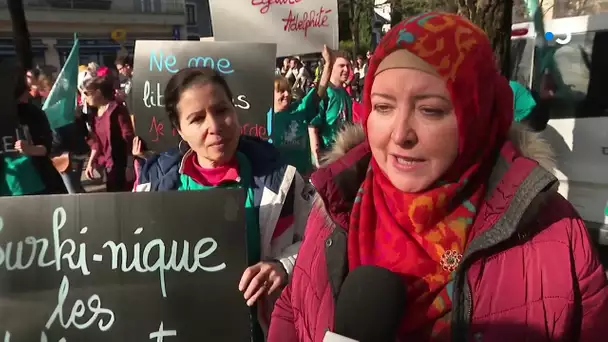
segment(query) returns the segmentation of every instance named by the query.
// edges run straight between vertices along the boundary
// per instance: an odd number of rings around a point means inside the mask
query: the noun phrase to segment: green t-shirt
[[[286,163],[295,167],[302,174],[306,174],[312,170],[311,152],[310,147],[308,131],[308,127],[311,121],[317,114],[318,103],[317,98],[316,89],[313,89],[301,99],[292,103],[286,110],[280,112],[274,113],[273,120],[273,127],[271,135],[273,143],[280,153]],[[268,111],[271,113],[272,109]]]
[[[524,119],[529,115],[536,105],[536,102],[528,89],[519,83],[515,81],[510,81],[509,83],[513,93],[514,99],[514,119],[517,123]]]
[[[312,120],[311,125],[317,128],[323,144],[322,148],[329,149],[333,144],[335,140],[335,137],[338,132],[346,122],[352,122],[352,100],[351,98],[343,87],[328,87],[326,97],[320,104],[318,115]]]
[[[1,168],[3,171],[4,180],[0,184],[0,196],[16,196],[33,194],[42,192],[45,188],[45,186],[30,158],[24,155],[5,155],[0,158],[3,164]]]
[[[246,230],[247,246],[247,259],[250,266],[258,263],[261,259],[261,240],[259,221],[259,209],[255,206],[252,182],[253,183],[251,164],[249,160],[244,154],[238,152],[236,154],[240,178],[240,182],[231,182],[217,186],[219,188],[243,188],[246,193],[244,206],[245,208]],[[180,172],[179,182],[177,191],[187,191],[208,190],[216,187],[203,185],[197,182],[192,178]],[[257,317],[257,304],[250,308],[250,313],[253,342],[264,342],[264,336]]]

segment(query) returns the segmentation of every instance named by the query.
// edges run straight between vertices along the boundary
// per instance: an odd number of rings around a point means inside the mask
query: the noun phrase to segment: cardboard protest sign
[[[277,43],[277,57],[321,52],[324,44],[333,49],[337,49],[339,45],[338,32],[338,11],[337,0],[230,0],[209,0],[212,21],[212,25],[215,41],[232,41]]]
[[[15,153],[14,146],[15,141],[20,140],[27,140],[26,132],[20,127],[17,112],[16,100],[14,97],[14,87],[15,67],[8,62],[0,63],[0,78],[3,82],[0,82],[0,108],[3,108],[0,112],[0,154]]]
[[[115,193],[82,195],[34,196],[0,198],[0,336],[7,342],[67,342],[78,341],[99,342],[166,341],[250,341],[250,312],[238,288],[238,282],[247,265],[243,191],[239,189],[215,189],[206,191],[139,193]]]
[[[263,44],[189,41],[137,41],[135,49],[132,97],[132,110],[135,115],[135,124],[137,133],[144,141],[149,149],[160,152],[177,147],[180,140],[176,130],[172,128],[164,109],[163,92],[170,78],[181,69],[189,67],[211,67],[225,78],[234,96],[233,100],[242,128],[242,134],[256,136],[268,140],[267,113],[273,102],[273,88],[276,48],[275,44]]]

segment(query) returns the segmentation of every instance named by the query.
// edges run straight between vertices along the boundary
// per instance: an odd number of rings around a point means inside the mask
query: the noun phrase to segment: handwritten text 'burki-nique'
[[[231,61],[227,58],[222,57],[217,58],[206,56],[196,56],[188,59],[187,67],[207,67],[215,70],[222,75],[226,76],[234,73]],[[149,72],[167,72],[173,74],[179,72],[177,56],[171,54],[166,54],[161,51],[151,51],[149,59]],[[144,81],[143,102],[147,108],[158,107],[164,107],[163,97],[164,98],[162,86],[158,83],[152,85],[150,81]],[[148,131],[154,135],[152,142],[157,142],[165,135],[166,131],[170,129],[170,134],[175,137],[178,131],[175,128],[167,127],[157,118],[153,116]],[[245,135],[256,136],[266,140],[268,139],[268,134],[265,126],[243,123],[241,127],[241,134]],[[246,95],[242,94],[234,96],[233,101],[235,107],[242,110],[249,110],[251,107]]]
[[[281,18],[284,24],[283,28],[285,32],[303,31],[305,38],[308,34],[308,30],[311,28],[322,28],[329,27],[328,19],[328,14],[332,12],[332,10],[320,6],[319,10],[315,9],[301,13],[296,12],[291,8],[287,17]],[[272,6],[283,6],[296,5],[304,2],[306,0],[251,0],[251,5],[258,8],[260,13],[264,14],[268,13]]]
[[[152,239],[142,246],[139,242],[129,246],[122,242],[108,241],[102,244],[102,248],[107,254],[88,254],[86,242],[78,243],[69,238],[62,239],[60,232],[66,225],[68,216],[64,207],[59,207],[54,210],[52,220],[52,239],[29,236],[21,241],[9,241],[0,247],[0,268],[9,272],[25,270],[31,268],[53,268],[60,273],[64,269],[78,272],[85,277],[91,274],[89,266],[90,262],[103,263],[104,257],[110,258],[109,267],[117,272],[158,273],[161,295],[166,299],[166,272],[184,272],[193,273],[198,271],[215,272],[224,270],[227,266],[225,262],[215,265],[203,265],[205,259],[214,253],[218,247],[217,241],[210,237],[205,237],[197,241],[192,248],[188,241],[179,242],[174,240],[168,245],[161,239]],[[58,290],[57,303],[45,326],[47,330],[56,322],[65,329],[72,328],[82,330],[92,327],[95,323],[100,331],[109,331],[115,320],[115,315],[112,310],[103,306],[100,296],[95,294],[86,299],[77,299],[71,309],[64,310],[65,303],[74,301],[68,299],[70,285],[68,277],[64,275]],[[177,336],[177,330],[165,330],[162,321],[158,331],[150,333],[149,339],[162,342],[164,337]],[[133,235],[142,236],[144,232],[144,227],[139,227],[134,230]],[[46,331],[41,331],[40,342],[48,342]],[[4,342],[10,342],[11,332],[5,331]],[[78,233],[83,236],[87,234],[88,227],[82,227]],[[5,228],[3,220],[0,216],[0,235]],[[67,342],[64,337],[57,342]]]

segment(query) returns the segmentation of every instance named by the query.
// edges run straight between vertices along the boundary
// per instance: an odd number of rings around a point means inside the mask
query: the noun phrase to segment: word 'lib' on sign
[[[303,31],[305,37],[309,36],[307,31],[311,28],[325,28],[329,27],[329,19],[328,15],[333,10],[320,6],[319,10],[315,9],[301,13],[290,9],[288,15],[280,20],[284,23],[283,30],[287,32]],[[267,14],[273,5],[298,5],[303,0],[251,0],[251,5],[258,8],[260,13],[263,14]]]

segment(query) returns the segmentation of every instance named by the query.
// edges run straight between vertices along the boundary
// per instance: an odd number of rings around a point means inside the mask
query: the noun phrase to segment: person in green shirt
[[[14,93],[18,123],[23,133],[21,137],[15,137],[14,145],[12,151],[0,151],[0,196],[15,196],[41,194],[63,194],[67,191],[61,177],[48,157],[51,149],[53,137],[46,115],[42,110],[29,102],[30,96],[24,75],[16,73],[14,84]]]
[[[318,115],[311,122],[311,126],[309,132],[311,151],[315,166],[319,167],[319,159],[323,152],[329,150],[333,144],[336,134],[346,122],[352,122],[352,99],[343,87],[348,78],[350,73],[351,65],[347,55],[343,52],[339,51],[334,54],[330,76],[330,83],[327,89],[326,97],[321,101]]]
[[[537,103],[529,90],[524,86],[518,82],[514,81],[510,81],[509,83],[513,93],[514,99],[514,119],[516,122],[520,122],[527,118],[531,114]]]
[[[293,102],[288,80],[283,77],[276,76],[274,86],[274,107],[268,112],[273,114],[273,126],[271,134],[272,141],[279,151],[287,164],[295,166],[299,173],[307,176],[313,169],[308,131],[308,127],[312,120],[317,114],[320,101],[325,97],[332,66],[332,52],[326,45],[322,53],[324,61],[324,68],[316,88],[311,89],[302,99]]]

